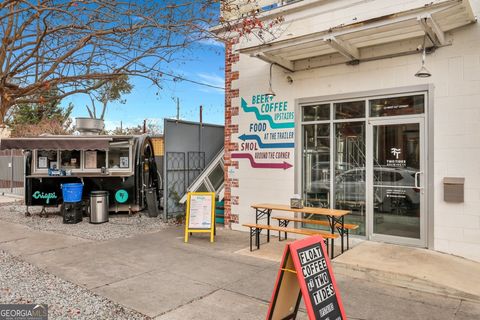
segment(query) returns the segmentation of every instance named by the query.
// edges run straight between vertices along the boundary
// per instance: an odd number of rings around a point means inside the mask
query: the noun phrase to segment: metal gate
[[[24,157],[20,151],[13,151],[8,150],[0,153],[0,195],[15,195],[24,196],[24,175],[25,163]]]
[[[166,200],[165,214],[167,219],[172,217],[180,213],[184,213],[184,205],[179,203],[179,201],[186,192],[188,187],[204,169],[205,165],[205,152],[166,152],[166,176],[164,189]]]

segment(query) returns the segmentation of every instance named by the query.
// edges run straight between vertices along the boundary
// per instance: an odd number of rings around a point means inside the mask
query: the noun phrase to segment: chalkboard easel
[[[210,233],[210,242],[214,242],[215,228],[215,193],[211,192],[189,192],[187,195],[186,218],[185,227],[185,236],[184,241],[188,242],[190,233]]]
[[[312,320],[345,320],[346,318],[343,306],[335,280],[326,248],[322,236],[313,236],[286,245],[269,308],[266,320],[296,319],[297,314],[301,299],[303,298],[309,319]]]

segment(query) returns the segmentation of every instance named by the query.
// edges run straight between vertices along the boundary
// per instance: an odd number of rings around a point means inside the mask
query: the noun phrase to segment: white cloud
[[[201,82],[208,85],[219,87],[224,87],[225,85],[225,81],[223,76],[219,76],[215,74],[209,73],[197,73],[197,77],[201,78],[200,82]],[[198,89],[205,92],[209,92],[224,93],[224,89],[215,88],[207,87],[203,87]]]
[[[208,46],[220,47],[224,47],[224,43],[220,41],[216,40],[212,38],[207,38],[205,39],[201,39],[199,42],[200,44]]]

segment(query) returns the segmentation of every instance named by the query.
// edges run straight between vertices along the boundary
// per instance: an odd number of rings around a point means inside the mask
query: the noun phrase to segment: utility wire
[[[213,85],[206,83],[204,83],[197,81],[185,78],[181,76],[171,74],[163,72],[162,71],[162,75],[165,75],[173,78],[192,83],[199,85],[200,85],[217,89],[225,90],[225,88],[223,87]]]

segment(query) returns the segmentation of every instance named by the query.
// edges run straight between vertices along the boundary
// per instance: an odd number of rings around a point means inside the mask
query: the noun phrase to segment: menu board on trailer
[[[85,168],[89,169],[93,169],[97,168],[97,151],[85,151]]]
[[[39,156],[41,157],[38,157],[38,168],[46,168],[48,167],[47,160],[48,162],[48,158],[43,156]]]
[[[301,298],[303,297],[308,315],[309,319],[322,320],[342,320],[346,319],[345,314],[328,255],[322,236],[313,236],[305,239],[296,241],[286,246],[271,301],[267,317],[268,320],[276,320],[290,318],[295,318],[299,307]]]
[[[185,242],[188,242],[189,233],[207,232],[211,233],[211,242],[213,242],[215,222],[214,220],[215,206],[215,194],[212,192],[189,192],[187,196],[186,218],[185,233]]]

